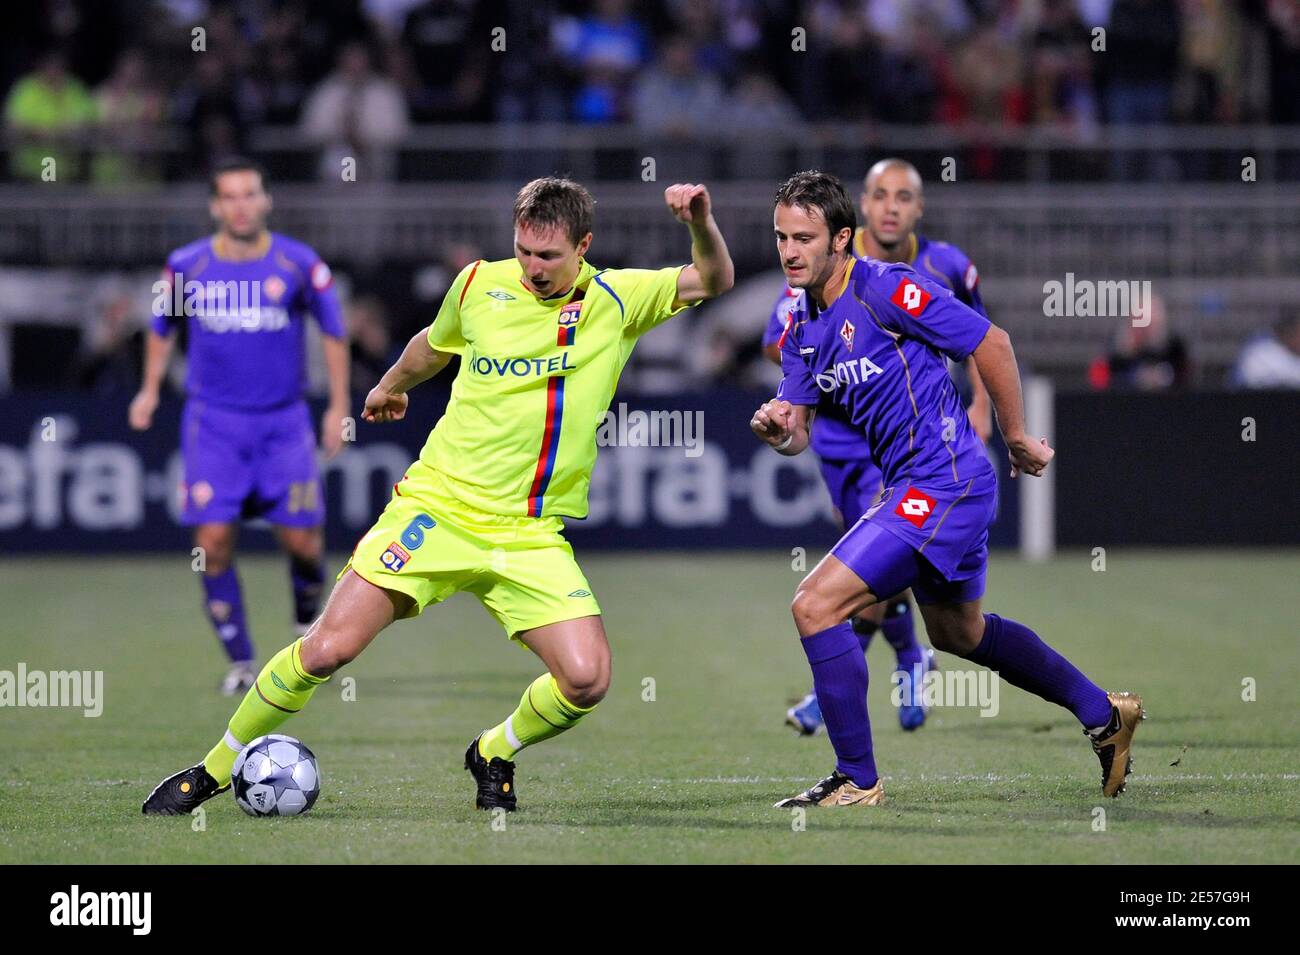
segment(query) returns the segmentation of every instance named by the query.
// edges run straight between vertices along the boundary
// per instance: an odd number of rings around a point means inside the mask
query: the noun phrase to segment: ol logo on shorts
[[[417,550],[424,542],[424,530],[436,527],[436,521],[428,515],[423,513],[416,516],[408,525],[400,537],[400,543],[394,540],[381,555],[381,564],[389,571],[400,571],[411,559],[410,551]]]

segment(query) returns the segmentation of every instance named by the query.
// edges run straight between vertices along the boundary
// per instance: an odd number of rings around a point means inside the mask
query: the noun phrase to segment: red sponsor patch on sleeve
[[[324,261],[317,261],[313,266],[310,273],[311,284],[316,291],[322,291],[330,287],[332,283],[332,273]]]
[[[891,302],[914,317],[919,316],[924,310],[932,299],[932,295],[927,292],[911,279],[906,277],[901,280],[890,299]]]

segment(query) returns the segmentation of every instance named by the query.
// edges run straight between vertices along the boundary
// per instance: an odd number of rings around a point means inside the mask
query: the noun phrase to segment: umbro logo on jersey
[[[934,499],[913,487],[909,487],[900,502],[894,513],[904,518],[918,528],[922,527],[937,505]]]
[[[890,299],[892,303],[906,311],[914,317],[919,316],[931,301],[932,296],[909,278],[903,278]]]
[[[486,294],[489,296],[501,301],[513,301],[517,299],[514,296],[499,288],[490,290]]]
[[[591,597],[592,595],[590,591],[583,589],[577,589],[566,596],[580,598]]]
[[[840,331],[840,335],[846,347],[849,351],[853,350],[855,327],[850,321],[846,319]]]

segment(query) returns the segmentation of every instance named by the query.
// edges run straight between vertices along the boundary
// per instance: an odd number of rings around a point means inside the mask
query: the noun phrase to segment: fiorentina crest
[[[852,352],[854,340],[855,327],[850,321],[846,319],[840,331],[840,335],[848,351]]]

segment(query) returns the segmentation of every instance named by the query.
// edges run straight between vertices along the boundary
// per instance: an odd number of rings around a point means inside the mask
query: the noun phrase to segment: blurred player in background
[[[856,230],[851,245],[854,257],[909,265],[952,290],[957,299],[988,319],[978,289],[978,273],[973,263],[958,247],[918,235],[915,230],[924,210],[923,183],[917,168],[904,160],[889,157],[874,164],[866,175],[858,205],[866,225]],[[842,525],[851,527],[885,485],[860,429],[853,428],[838,405],[826,403],[818,411],[818,426],[812,433],[811,447],[819,459],[821,471]],[[933,651],[918,644],[910,595],[906,592],[871,606],[853,618],[852,624],[864,651],[878,628],[896,653],[900,725],[907,731],[922,726],[927,712],[916,689],[917,677],[934,667]],[[973,359],[968,358],[963,366],[968,384],[967,414],[980,440],[986,443],[991,433],[991,405]],[[762,340],[766,356],[778,366],[781,362],[779,342],[799,293],[788,285],[774,307]],[[786,712],[786,722],[802,735],[814,735],[824,724],[814,690]]]
[[[1018,368],[1008,335],[959,300],[945,285],[906,266],[856,258],[850,248],[855,223],[851,201],[839,180],[818,171],[795,174],[779,189],[773,217],[779,254],[790,287],[801,290],[782,339],[783,380],[776,399],[763,404],[750,422],[755,433],[782,455],[805,451],[818,407],[838,403],[851,423],[865,434],[886,486],[872,505],[800,584],[791,608],[837,761],[833,773],[777,806],[863,806],[884,803],[884,791],[876,770],[867,707],[868,669],[850,618],[891,595],[912,588],[934,646],[999,672],[1002,679],[1070,710],[1082,725],[1101,764],[1103,795],[1118,796],[1131,769],[1131,740],[1143,713],[1139,696],[1105,692],[1022,623],[982,611],[989,526],[996,512],[997,477],[962,405],[943,357],[958,363],[973,355],[990,396],[1010,456],[1011,474],[1040,475],[1055,454],[1045,440],[1035,441],[1025,434]]]
[[[271,731],[306,704],[318,686],[363,650],[384,628],[462,590],[474,593],[511,638],[536,653],[548,669],[527,688],[513,714],[469,742],[464,763],[477,782],[476,807],[512,811],[516,806],[513,759],[519,751],[574,727],[604,697],[610,678],[610,652],[599,607],[563,533],[562,516],[585,517],[599,421],[611,402],[619,376],[639,337],[689,306],[722,293],[734,283],[734,268],[703,185],[673,185],[664,192],[667,206],[690,230],[692,264],[670,268],[598,270],[584,258],[592,242],[593,199],[584,187],[565,179],[543,178],[524,186],[513,205],[515,258],[470,264],[458,275],[431,326],[417,334],[366,399],[365,420],[390,422],[406,415],[409,389],[439,373],[456,354],[461,362],[447,409],[376,523],[359,541],[322,614],[305,637],[286,647],[267,664],[204,762],[160,782],[142,808],[148,814],[184,814],[229,786],[233,762],[246,743]]]
[[[311,248],[265,227],[272,205],[261,168],[245,159],[223,161],[211,177],[210,211],[218,232],[174,251],[168,257],[147,340],[143,385],[129,407],[129,422],[137,431],[150,428],[180,320],[187,318],[188,372],[181,438],[184,463],[182,522],[191,527],[205,562],[202,579],[209,618],[231,663],[220,691],[231,696],[254,685],[254,650],[233,558],[239,520],[260,516],[274,525],[277,540],[289,559],[297,633],[303,634],[317,613],[323,582],[323,496],[310,413],[305,402],[305,315],[312,314],[322,330],[331,401],[322,421],[321,442],[328,457],[342,448],[344,418],[348,413],[348,352],[341,312],[329,269]]]

